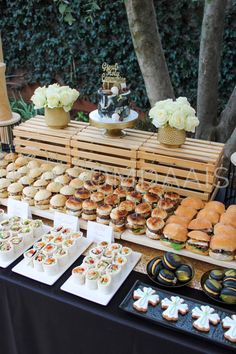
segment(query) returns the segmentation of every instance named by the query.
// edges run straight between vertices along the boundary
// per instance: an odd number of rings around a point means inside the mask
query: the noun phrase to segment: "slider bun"
[[[41,187],[39,188],[45,187],[49,184],[48,183],[47,181],[42,179],[39,179],[35,181],[33,185],[33,186],[37,188]]]
[[[95,202],[100,202],[104,200],[104,194],[101,192],[96,192],[92,194],[91,195],[91,200]]]
[[[35,201],[41,201],[50,199],[51,195],[52,195],[51,192],[50,192],[45,189],[43,190],[41,190],[37,192],[34,198]]]
[[[85,172],[81,172],[78,178],[83,181],[90,180],[92,176],[92,172],[90,171],[83,171]]]
[[[200,231],[194,230],[196,231],[191,231],[188,233],[188,237],[193,239],[196,240],[209,242],[211,238],[212,237],[207,234],[207,233]]]
[[[85,200],[84,202],[83,200],[82,207],[84,210],[86,209],[87,210],[95,210],[97,209],[97,205],[96,202],[89,200]]]
[[[204,255],[206,255],[206,257],[209,253],[209,249],[205,250],[203,249],[199,249],[188,243],[186,243],[185,247],[187,250],[192,252],[193,253]]]
[[[235,251],[236,249],[236,238],[230,235],[224,234],[220,235],[216,235],[211,237],[210,246],[211,249],[214,250],[218,249],[222,249],[226,251]]]
[[[166,224],[173,223],[177,224],[182,225],[182,226],[187,228],[189,223],[189,219],[185,218],[184,216],[172,215],[167,219]]]
[[[70,182],[70,178],[68,176],[64,175],[59,175],[61,176],[57,176],[54,180],[56,182],[58,182],[62,184],[62,185],[66,185]]]
[[[111,218],[115,220],[118,220],[126,217],[127,215],[127,211],[125,210],[120,210],[117,208],[115,208],[111,211],[110,216]]]
[[[9,193],[18,193],[22,191],[23,189],[23,185],[19,183],[15,182],[17,183],[13,183],[9,185],[7,189]]]
[[[134,187],[135,182],[134,178],[125,178],[121,180],[121,186],[125,188],[129,188]]]
[[[34,181],[34,179],[29,176],[25,175],[27,176],[23,176],[19,179],[19,183],[21,183],[23,185],[31,185]]]
[[[191,221],[188,226],[188,229],[193,230],[207,230],[212,229],[212,225],[210,221],[204,218],[198,218]]]
[[[202,209],[204,207],[204,203],[200,198],[194,197],[188,197],[184,199],[183,199],[181,203],[182,206],[191,207],[192,207],[197,210]]]
[[[29,160],[28,158],[22,156],[18,157],[15,161],[15,163],[17,167],[21,167],[28,164]]]
[[[94,211],[94,214],[91,214],[89,215],[82,212],[82,219],[83,219],[87,221],[95,221],[96,219],[96,211]]]
[[[50,200],[50,205],[54,207],[64,207],[67,199],[64,195],[58,194],[54,195]]]
[[[127,193],[127,200],[129,200],[135,202],[140,202],[142,199],[142,194],[134,190],[132,191]]]
[[[149,190],[150,186],[150,183],[146,182],[142,180],[139,180],[135,187],[136,191],[140,193],[145,193]]]
[[[14,161],[18,158],[18,154],[16,153],[9,153],[4,156],[4,160],[8,161],[11,162],[9,161]]]
[[[56,176],[63,175],[65,172],[67,168],[68,167],[61,164],[60,165],[56,165],[52,170],[53,174]]]
[[[219,222],[220,214],[215,211],[216,210],[210,209],[202,209],[202,211],[201,209],[197,215],[197,218],[205,218],[210,221],[213,225],[217,224]]]
[[[112,208],[112,206],[105,204],[103,204],[97,207],[97,213],[100,215],[110,215]]]
[[[133,211],[135,208],[135,203],[133,201],[127,200],[122,202],[121,202],[119,206],[118,205],[119,210],[126,210],[128,212]]]
[[[225,208],[224,204],[218,201],[210,201],[207,203],[206,204],[204,208],[208,209],[212,209],[216,211],[216,212],[220,214],[224,213],[225,209]]]
[[[7,188],[11,183],[11,181],[6,178],[1,178],[0,181],[0,190],[3,189]]]
[[[80,173],[81,173],[81,169],[77,167],[73,167],[73,168],[66,169],[66,174],[70,177],[75,178],[79,177]]]
[[[46,188],[46,189],[52,193],[59,193],[63,186],[63,185],[58,182],[52,182],[48,184]]]
[[[160,198],[164,193],[164,189],[160,186],[152,186],[148,191],[151,193],[157,194]]]
[[[220,218],[220,223],[222,223],[226,225],[229,225],[235,228],[236,228],[236,219],[235,214],[230,212],[231,213],[223,213]]]
[[[9,164],[8,164],[6,168],[6,171],[9,172],[16,171],[17,169],[17,167],[15,163],[13,162]]]
[[[37,161],[35,160],[30,160],[27,165],[28,168],[30,169],[39,168],[41,164]]]
[[[99,191],[105,194],[105,195],[109,195],[109,194],[113,193],[113,188],[112,186],[108,184],[105,184],[103,185],[99,187],[98,186],[98,191]]]
[[[136,213],[140,214],[144,214],[150,212],[151,212],[151,207],[149,203],[145,202],[143,203],[141,203],[136,206],[135,211]]]
[[[21,167],[17,170],[21,175],[25,175],[29,173],[30,169],[25,165]]]
[[[124,224],[122,225],[117,225],[113,223],[112,222],[111,220],[109,223],[110,227],[111,225],[114,232],[118,232],[119,233],[124,231],[125,230],[125,226]]]
[[[115,205],[119,204],[119,199],[118,195],[114,194],[106,196],[104,200],[104,204]]]
[[[151,203],[156,203],[159,199],[158,195],[150,192],[148,192],[144,194],[143,199],[144,201],[153,204]]]
[[[6,177],[7,173],[5,169],[1,169],[0,167],[0,178],[2,178]]]
[[[214,226],[214,234],[217,235],[225,234],[233,236],[236,238],[236,230],[233,226],[229,225],[221,224],[223,223],[219,223]]]
[[[166,219],[168,215],[166,211],[165,210],[158,207],[156,209],[155,207],[152,211],[152,217],[159,217],[163,219],[164,220]]]
[[[53,180],[54,179],[54,175],[52,171],[48,171],[44,172],[41,176],[41,179],[49,180]]]
[[[20,173],[19,173],[16,171],[12,171],[8,173],[6,177],[9,179],[13,182],[14,182],[20,179],[21,176]]]
[[[79,199],[88,199],[90,196],[90,192],[84,188],[83,187],[78,189],[75,192],[75,197]]]
[[[146,219],[142,216],[136,213],[135,213],[128,215],[127,220],[127,222],[131,225],[137,225],[144,226],[146,223]]]
[[[60,190],[60,194],[67,196],[71,196],[74,195],[75,191],[75,189],[74,188],[67,185],[63,186]]]
[[[127,192],[123,187],[119,187],[114,190],[114,194],[116,194],[121,198],[122,197],[126,197],[127,193]]]
[[[73,197],[69,197],[66,201],[65,205],[66,205],[67,208],[77,211],[75,210],[81,210],[82,208],[82,202],[77,200],[77,199]]]
[[[226,213],[231,212],[232,212],[236,213],[236,205],[231,205],[227,208]]]
[[[187,228],[181,225],[173,223],[168,223],[170,224],[166,225],[163,231],[163,233],[168,239],[172,239],[177,241],[184,242],[187,240]]]
[[[101,172],[95,172],[93,173],[92,173],[91,177],[92,181],[96,184],[104,184],[105,182],[105,175]]]
[[[217,260],[224,261],[232,261],[234,258],[234,256],[232,255],[223,254],[219,253],[215,253],[210,250],[209,251],[209,255],[212,259],[213,258]]]
[[[154,231],[157,231],[161,229],[165,226],[165,221],[164,223],[163,219],[154,217],[149,217],[151,218],[148,218],[146,223],[148,228]]]
[[[188,220],[194,219],[192,218],[197,214],[197,210],[195,208],[188,206],[184,206],[182,205],[178,207],[175,211],[175,215],[182,216],[186,218],[188,218]]]
[[[32,186],[28,186],[24,188],[22,194],[27,197],[30,198],[32,198],[33,199],[37,192],[38,191],[37,188],[36,188]]]
[[[113,186],[118,186],[120,183],[120,178],[115,176],[107,175],[106,178],[105,183],[108,184],[109,184]]]
[[[88,181],[84,181],[84,188],[88,189],[90,191],[96,191],[97,189],[97,185],[93,182],[89,180]]]
[[[53,166],[52,164],[48,163],[44,163],[40,166],[43,172],[50,171],[52,170]]]
[[[74,178],[76,179],[72,179],[69,184],[69,186],[70,186],[76,189],[83,187],[83,181],[78,178]]]
[[[35,179],[41,176],[43,171],[41,171],[43,170],[39,167],[31,169],[30,170],[28,175],[32,178]]]

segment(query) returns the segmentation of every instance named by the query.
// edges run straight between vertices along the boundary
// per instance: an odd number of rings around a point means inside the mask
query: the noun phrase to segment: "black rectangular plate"
[[[165,320],[162,316],[163,309],[161,308],[160,303],[156,306],[148,306],[148,309],[146,313],[139,312],[133,308],[133,304],[135,300],[133,300],[133,293],[135,289],[146,287],[150,287],[150,285],[144,283],[138,280],[137,280],[125,298],[119,306],[120,309],[144,319],[151,321],[158,325],[181,332],[186,334],[196,336],[221,345],[225,347],[230,348],[236,349],[236,344],[229,341],[224,338],[224,332],[227,331],[223,329],[221,322],[216,326],[210,324],[210,331],[206,333],[207,332],[201,332],[197,330],[192,326],[193,320],[191,314],[192,309],[197,306],[204,305],[208,305],[215,309],[216,313],[219,315],[221,320],[227,316],[230,316],[235,313],[228,310],[226,310],[214,305],[213,306],[185,296],[177,295],[172,292],[166,291],[153,286],[151,286],[156,291],[160,298],[160,301],[166,297],[175,296],[179,296],[185,300],[189,307],[189,312],[185,315],[179,314],[179,319],[175,322]]]

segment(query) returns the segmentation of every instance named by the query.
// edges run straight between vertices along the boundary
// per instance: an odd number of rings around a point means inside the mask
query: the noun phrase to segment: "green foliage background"
[[[5,59],[7,63],[7,73],[11,74],[15,69],[24,68],[28,71],[28,82],[32,83],[49,84],[59,76],[68,84],[78,87],[85,98],[96,101],[96,89],[100,86],[101,74],[101,64],[105,61],[112,63],[118,62],[131,88],[134,100],[139,107],[148,108],[149,106],[142,77],[133,48],[124,5],[122,0],[110,1],[100,0],[96,1],[99,6],[92,16],[88,11],[88,0],[70,0],[72,17],[76,20],[70,25],[64,21],[57,3],[52,0],[0,0],[0,27],[2,34]],[[200,34],[203,8],[203,0],[177,0],[155,0],[157,15],[163,46],[176,96],[182,95],[190,98],[192,105],[196,105],[197,76]],[[222,108],[229,96],[235,83],[235,73],[233,65],[235,53],[234,46],[236,37],[234,21],[236,11],[236,1],[234,0],[231,9],[227,11],[226,20],[219,92],[219,107]]]

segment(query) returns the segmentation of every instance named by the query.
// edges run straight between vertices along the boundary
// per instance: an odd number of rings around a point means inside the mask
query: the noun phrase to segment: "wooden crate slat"
[[[125,157],[127,157],[136,158],[136,154],[135,151],[131,150],[122,149],[122,151],[119,149],[113,147],[109,147],[109,154],[119,156],[119,154]],[[80,148],[80,149],[84,149],[89,151],[91,147],[91,143],[86,143],[81,141],[80,143],[76,142],[76,144],[71,143],[72,146],[76,146]],[[101,153],[107,153],[107,146],[93,144],[93,151],[95,151]],[[72,152],[72,156],[77,156],[77,154],[78,150],[74,149],[72,149],[71,154]]]
[[[54,145],[44,144],[42,142],[38,142],[29,140],[24,140],[16,138],[15,138],[14,142],[17,146],[20,145],[27,145],[27,147],[32,147],[40,149],[38,150],[43,150],[62,154],[66,152],[66,154],[70,155],[70,149],[69,144],[64,146],[60,146],[53,144]]]
[[[132,168],[126,168],[110,165],[105,164],[97,162],[92,162],[88,160],[83,160],[76,158],[72,158],[72,164],[81,168],[92,170],[96,170],[115,175],[125,176],[136,177],[137,173],[136,174],[136,169]]]
[[[71,162],[71,158],[69,156],[60,154],[56,154],[52,152],[37,150],[19,146],[17,149],[17,152],[20,153],[28,155],[30,155],[42,157],[48,159],[49,159],[66,162],[66,163],[70,163]]]
[[[14,131],[14,133],[15,137],[19,137],[20,139],[26,143],[31,140],[35,140],[47,142],[48,146],[50,146],[49,142],[48,141],[48,135],[45,135],[47,136],[38,133],[34,133],[32,132],[29,134],[28,132],[20,131]],[[70,140],[68,138],[64,139],[59,137],[53,137],[53,141],[50,141],[50,143],[55,143],[63,145],[68,145],[70,144]],[[26,139],[23,139],[24,138]]]
[[[83,158],[89,160],[93,160],[99,162],[108,163],[117,165],[122,166],[127,166],[133,168],[137,167],[136,166],[136,161],[125,159],[109,156],[101,155],[85,151],[85,152],[78,150],[76,155],[77,155],[78,158]]]

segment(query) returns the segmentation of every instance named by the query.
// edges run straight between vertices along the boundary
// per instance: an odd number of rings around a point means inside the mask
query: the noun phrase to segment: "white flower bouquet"
[[[149,111],[149,115],[152,121],[153,125],[159,128],[170,126],[170,127],[175,128],[179,130],[184,130],[190,132],[195,132],[195,128],[199,125],[199,121],[196,116],[196,112],[191,106],[186,97],[178,97],[175,102],[173,99],[167,99],[156,103],[153,108]]]
[[[79,93],[76,89],[72,89],[68,86],[61,86],[57,84],[53,84],[46,87],[47,86],[39,87],[35,90],[34,94],[31,98],[31,99],[34,104],[36,109],[45,108],[45,107],[52,108],[63,108],[65,112],[69,112],[72,108],[73,104],[77,99],[79,97]]]

